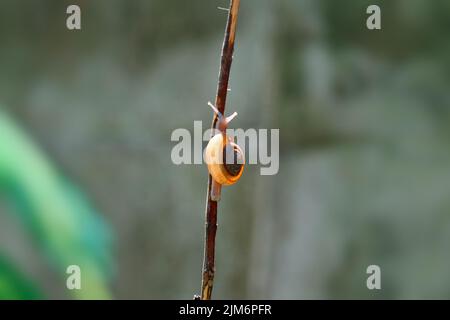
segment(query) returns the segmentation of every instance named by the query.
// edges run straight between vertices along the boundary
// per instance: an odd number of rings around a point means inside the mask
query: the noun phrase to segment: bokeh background
[[[280,170],[277,176],[259,176],[259,166],[248,166],[239,184],[225,189],[219,211],[214,299],[252,298],[297,299],[322,298],[450,298],[450,26],[450,0],[276,0],[242,0],[227,111],[239,112],[234,128],[280,128]],[[206,169],[200,165],[172,165],[170,133],[177,128],[193,129],[193,120],[202,120],[207,128],[213,115],[205,103],[214,99],[226,13],[216,7],[226,7],[229,1],[98,0],[94,1],[26,0],[1,0],[0,7],[0,298],[51,298],[191,299],[200,289],[203,246]],[[82,267],[83,289],[74,293],[66,290],[66,266],[76,263]],[[78,4],[82,10],[82,31],[68,31],[65,26],[67,5]],[[366,8],[373,3],[382,8],[382,31],[368,31]],[[382,290],[368,291],[366,268],[373,263],[382,267]]]

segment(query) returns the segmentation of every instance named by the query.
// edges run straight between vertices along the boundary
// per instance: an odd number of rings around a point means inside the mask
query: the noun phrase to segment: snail
[[[230,117],[224,117],[220,111],[212,104],[208,103],[218,117],[218,129],[220,132],[211,138],[205,150],[205,161],[207,164],[208,170],[212,178],[211,195],[211,200],[216,201],[220,200],[221,189],[222,185],[231,185],[236,183],[241,178],[245,164],[245,158],[242,150],[234,141],[234,136],[227,136],[226,132],[229,122],[237,116],[236,111]]]

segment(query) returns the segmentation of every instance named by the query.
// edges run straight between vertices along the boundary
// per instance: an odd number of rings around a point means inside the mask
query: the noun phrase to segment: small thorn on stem
[[[219,7],[216,8],[223,11],[229,12],[229,8]]]

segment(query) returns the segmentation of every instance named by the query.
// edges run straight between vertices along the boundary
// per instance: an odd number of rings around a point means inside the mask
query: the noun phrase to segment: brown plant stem
[[[215,272],[215,242],[217,227],[217,212],[218,202],[211,200],[211,194],[212,178],[210,174],[208,180],[205,216],[206,223],[205,228],[204,253],[201,296],[201,300],[210,300],[212,292]],[[215,105],[220,112],[224,114],[228,89],[229,78],[233,57],[235,39],[240,0],[230,0],[230,6],[228,14],[228,18],[222,50],[220,71],[216,96]],[[218,117],[214,115],[211,128],[216,128]]]

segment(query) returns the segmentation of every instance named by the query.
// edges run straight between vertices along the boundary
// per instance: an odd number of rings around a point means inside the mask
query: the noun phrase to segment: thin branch
[[[217,202],[211,200],[211,192],[212,178],[209,174],[208,181],[205,216],[206,221],[205,230],[204,256],[201,295],[201,300],[210,300],[212,292],[215,272],[215,242],[217,227]],[[230,0],[230,8],[228,12],[228,18],[222,50],[221,61],[221,66],[219,76],[215,105],[221,114],[224,114],[228,89],[229,77],[233,56],[235,39],[240,0]],[[213,129],[216,127],[218,119],[217,115],[214,115],[211,128]]]

